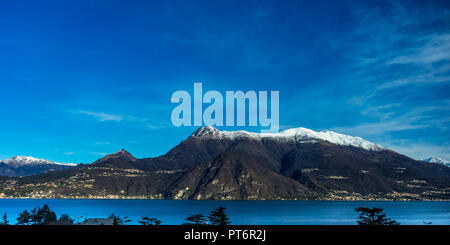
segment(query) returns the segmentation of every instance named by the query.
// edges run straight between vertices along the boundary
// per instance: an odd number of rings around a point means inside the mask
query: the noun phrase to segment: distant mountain
[[[110,163],[108,164],[114,163],[118,163],[120,166],[122,163],[131,162],[135,162],[137,159],[124,149],[121,149],[115,153],[107,155],[104,157],[94,162],[93,165],[99,165],[105,163]]]
[[[431,157],[429,158],[423,159],[423,161],[432,163],[436,163],[444,165],[448,167],[450,167],[450,161],[442,159],[442,158],[435,157]]]
[[[76,164],[65,164],[53,162],[47,160],[26,156],[15,156],[9,159],[0,160],[0,176],[7,176],[11,177],[32,175],[50,172],[50,171],[61,170],[67,169],[71,167],[76,166]]]
[[[60,198],[133,198],[235,200],[450,200],[450,168],[434,163],[427,163],[415,160],[358,137],[354,137],[329,131],[318,132],[303,128],[290,129],[276,134],[261,134],[242,131],[220,131],[212,127],[201,127],[189,137],[164,155],[153,158],[137,159],[124,150],[106,156],[90,164],[83,164],[67,170],[19,178],[0,178],[0,192],[9,197]]]

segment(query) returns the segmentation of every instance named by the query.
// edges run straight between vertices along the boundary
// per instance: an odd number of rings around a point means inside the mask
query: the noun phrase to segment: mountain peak
[[[198,137],[207,136],[211,136],[218,135],[221,131],[211,126],[206,126],[204,127],[202,126],[191,135],[194,136]]]
[[[326,130],[318,132],[307,128],[300,127],[288,129],[278,133],[256,133],[244,131],[221,131],[213,127],[207,126],[209,127],[201,127],[191,135],[195,137],[221,139],[234,139],[246,137],[258,140],[265,138],[269,138],[275,140],[282,140],[284,141],[289,140],[304,143],[319,141],[326,141],[335,144],[352,146],[372,151],[380,151],[384,149],[382,146],[365,140],[360,137],[355,137],[338,133],[332,131]]]
[[[131,155],[129,152],[124,149],[121,149],[116,152],[112,154],[126,154]]]
[[[116,159],[121,159],[133,162],[137,160],[134,156],[127,151],[123,149],[121,149],[116,152],[108,155],[107,155],[100,159],[94,162],[95,163],[101,163],[109,160]]]
[[[444,165],[450,167],[450,161],[437,157],[433,156],[434,157],[428,157],[430,158],[423,159],[423,161],[432,163],[436,163]]]

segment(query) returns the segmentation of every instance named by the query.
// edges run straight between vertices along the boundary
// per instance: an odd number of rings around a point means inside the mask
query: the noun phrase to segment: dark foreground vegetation
[[[16,219],[15,225],[86,225],[90,224],[101,225],[125,225],[133,221],[127,216],[118,216],[113,213],[107,218],[85,219],[77,222],[67,214],[63,214],[58,217],[54,211],[52,211],[48,205],[45,204],[41,207],[36,207],[30,210],[23,210]],[[226,207],[219,207],[211,211],[210,211],[208,215],[198,214],[193,214],[185,218],[185,222],[181,225],[230,225],[231,221],[225,211]],[[358,219],[355,221],[359,225],[399,225],[399,223],[387,217],[382,208],[374,208],[360,207],[354,210],[359,213]],[[153,217],[141,217],[138,223],[145,226],[152,225],[158,225],[162,224],[162,221]],[[9,225],[11,224],[6,213],[5,212],[0,220],[0,225]],[[80,220],[81,217],[74,217]]]

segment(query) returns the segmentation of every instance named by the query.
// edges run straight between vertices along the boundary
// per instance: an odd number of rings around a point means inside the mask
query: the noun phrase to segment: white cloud
[[[429,106],[416,107],[411,109],[407,112],[396,116],[390,109],[402,106],[399,104],[389,104],[367,108],[360,113],[364,115],[379,119],[379,122],[363,123],[357,125],[342,127],[337,127],[330,129],[339,132],[363,137],[370,136],[381,135],[385,133],[409,130],[428,128],[432,127],[435,128],[444,128],[450,119],[447,117],[436,119],[434,117],[430,117],[430,113],[435,113],[443,111],[448,111],[449,101],[445,100],[435,105]]]
[[[347,86],[356,85],[361,88],[361,92],[349,99],[348,103],[353,106],[361,106],[378,99],[391,92],[391,89],[398,89],[406,87],[410,90],[405,93],[415,93],[426,86],[446,84],[450,83],[450,31],[443,29],[439,31],[434,30],[430,32],[425,26],[444,21],[450,17],[450,12],[435,8],[430,8],[419,10],[408,9],[397,2],[391,2],[390,6],[391,14],[386,14],[380,9],[362,7],[353,12],[358,24],[353,32],[337,41],[336,48],[347,52],[351,69],[351,77],[346,79]]]
[[[443,61],[450,61],[450,34],[446,33],[447,34],[435,35],[426,38],[429,40],[422,46],[417,47],[412,49],[406,52],[408,54],[398,56],[391,60],[386,63],[389,64],[428,64]]]
[[[389,81],[385,82],[378,86],[374,89],[373,93],[386,89],[396,88],[402,86],[418,84],[432,84],[450,82],[450,75],[444,75],[440,68],[439,70],[430,70],[423,73],[422,74],[406,76],[402,78]],[[446,74],[449,70],[448,69],[444,71]]]
[[[105,121],[115,121],[119,122],[127,118],[127,116],[111,114],[106,113],[102,112],[96,112],[83,110],[79,110],[79,111],[72,112],[75,113],[79,114],[88,115],[94,117],[98,120],[102,122]]]
[[[165,123],[163,124],[161,123],[156,125],[154,124],[146,124],[146,127],[149,129],[155,130],[159,129],[168,128],[166,127],[171,126],[171,124]]]
[[[110,153],[96,152],[90,152],[90,154],[98,156],[102,156],[102,157],[107,155]]]
[[[95,142],[96,145],[107,145],[111,144],[111,143],[107,141],[102,141],[104,142]]]
[[[376,123],[365,123],[354,126],[346,127],[340,127],[332,128],[331,130],[342,133],[358,136],[364,137],[369,136],[380,135],[386,133],[392,132],[409,130],[427,128],[433,126],[426,124],[415,124],[411,122],[407,122],[400,120],[393,121],[389,121]]]

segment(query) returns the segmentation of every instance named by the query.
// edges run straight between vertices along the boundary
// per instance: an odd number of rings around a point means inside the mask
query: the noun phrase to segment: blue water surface
[[[132,220],[131,224],[138,224],[138,220],[143,216],[159,218],[163,224],[173,225],[183,223],[186,216],[200,213],[206,215],[212,210],[223,205],[233,224],[256,225],[345,225],[356,224],[357,214],[354,209],[358,207],[373,207],[384,208],[388,216],[404,225],[421,225],[425,222],[430,222],[434,225],[450,225],[450,202],[406,202],[386,201],[355,202],[333,201],[201,201],[179,200],[119,200],[75,199],[0,199],[0,214],[7,213],[9,221],[13,224],[19,213],[26,209],[30,209],[47,204],[55,211],[57,215],[67,214],[74,218],[81,216],[80,221],[86,218],[106,218],[112,213],[122,216],[127,216]]]

